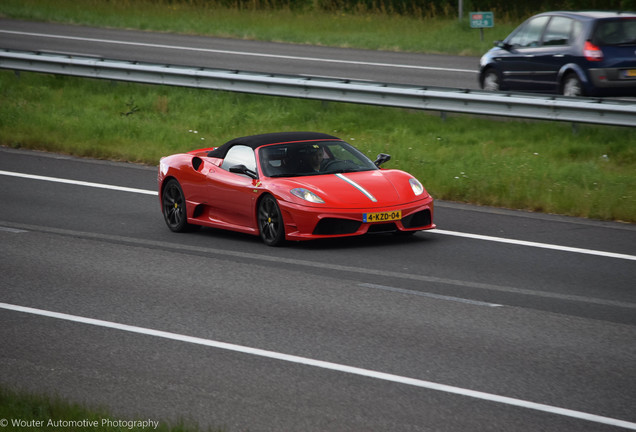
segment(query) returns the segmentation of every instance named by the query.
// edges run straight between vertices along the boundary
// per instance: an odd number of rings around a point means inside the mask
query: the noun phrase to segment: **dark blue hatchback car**
[[[495,42],[495,47],[481,57],[479,80],[481,88],[492,91],[507,90],[557,93],[569,96],[636,96],[636,13],[618,12],[562,12],[539,13],[525,21],[504,40]]]

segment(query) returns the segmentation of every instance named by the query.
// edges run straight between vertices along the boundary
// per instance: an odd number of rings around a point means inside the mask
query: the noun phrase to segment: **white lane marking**
[[[68,36],[36,33],[5,30],[0,30],[0,33],[49,38],[63,39],[103,43],[144,47],[192,51],[231,55],[259,57],[318,62],[347,64],[369,66],[436,71],[466,73],[474,74],[479,72],[476,70],[471,70],[451,68],[433,67],[402,64],[394,64],[371,62],[308,57],[248,52],[179,46],[125,41]]]
[[[351,185],[362,193],[373,202],[377,202],[377,199],[360,185],[354,181],[348,178],[342,174],[338,173],[339,174],[335,174],[335,176],[343,180]]]
[[[534,402],[503,396],[412,378],[319,360],[239,345],[157,330],[79,316],[10,304],[0,302],[0,308],[7,310],[25,313],[118,330],[204,346],[262,357],[315,367],[407,385],[484,400],[578,419],[598,423],[636,430],[636,423]]]
[[[430,298],[449,301],[464,303],[478,306],[497,307],[501,307],[504,305],[485,302],[455,297],[436,294],[387,286],[378,284],[366,283],[359,283],[358,286],[370,288],[411,295],[415,295]]]
[[[28,231],[20,229],[8,227],[0,226],[0,232],[17,233],[23,233],[28,232]]]
[[[120,191],[151,195],[158,195],[158,192],[134,188],[125,187],[89,182],[44,176],[21,173],[0,170],[0,175],[45,181],[59,183],[90,187]]]
[[[636,256],[632,255],[609,252],[565,246],[511,239],[489,236],[451,231],[436,229],[427,231],[430,232],[445,235],[461,237],[487,241],[511,244],[523,246],[541,248],[562,251],[600,256],[605,257],[630,260],[636,260]]]
[[[511,239],[489,236],[436,229],[426,231],[426,232],[459,237],[510,244],[521,246],[541,248],[560,251],[592,255],[610,258],[621,259],[636,261],[636,256],[632,255],[602,251],[564,246],[542,243]],[[158,195],[157,191],[152,191],[104,184],[50,177],[6,171],[0,170],[1,175],[54,182],[91,187],[144,194],[149,195]]]

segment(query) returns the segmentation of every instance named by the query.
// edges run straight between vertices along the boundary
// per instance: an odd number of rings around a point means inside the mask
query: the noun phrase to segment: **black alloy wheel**
[[[270,195],[266,195],[260,201],[258,209],[258,220],[260,235],[264,243],[270,246],[277,246],[282,244],[285,240],[284,223],[279,207],[274,197]]]
[[[178,232],[183,232],[188,230],[189,226],[187,222],[186,203],[184,194],[177,180],[171,178],[164,187],[162,195],[162,208],[165,222],[171,231]]]

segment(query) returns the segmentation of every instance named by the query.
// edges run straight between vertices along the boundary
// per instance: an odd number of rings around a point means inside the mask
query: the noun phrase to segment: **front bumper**
[[[431,196],[424,199],[409,203],[393,206],[358,209],[339,209],[303,206],[287,202],[279,202],[285,225],[286,239],[291,240],[309,240],[314,239],[363,235],[369,233],[392,232],[405,232],[432,229],[436,227],[433,222],[434,204]],[[403,216],[400,220],[385,222],[363,222],[363,214],[371,212],[392,212],[400,210]]]

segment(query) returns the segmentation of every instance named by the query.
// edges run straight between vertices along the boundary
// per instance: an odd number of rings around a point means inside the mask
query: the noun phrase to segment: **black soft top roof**
[[[207,156],[224,159],[228,150],[235,145],[244,145],[254,149],[263,145],[290,142],[320,140],[340,140],[340,138],[327,134],[316,132],[276,132],[249,136],[232,139],[224,144],[209,152]]]

